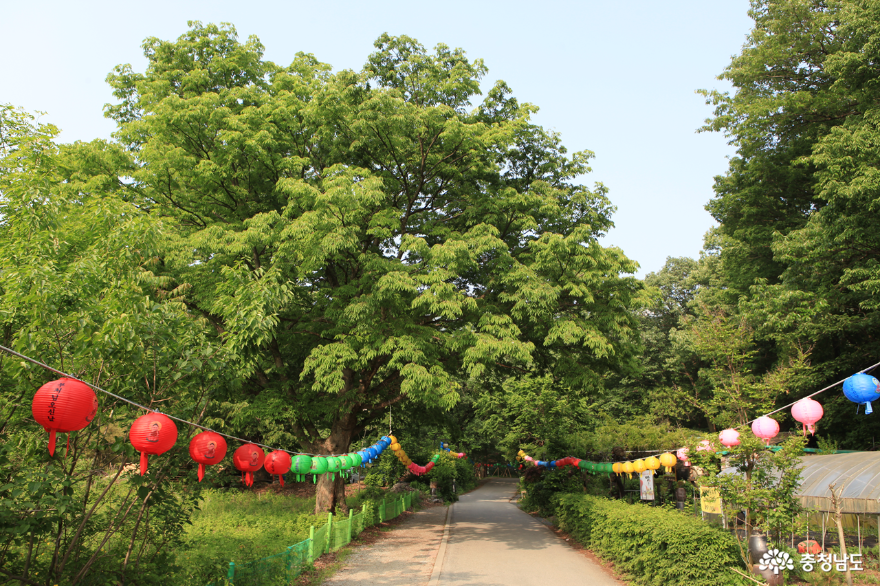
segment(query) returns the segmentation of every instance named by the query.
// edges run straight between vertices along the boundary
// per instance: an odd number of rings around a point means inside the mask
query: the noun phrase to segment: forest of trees
[[[412,38],[381,36],[361,71],[337,71],[302,52],[287,66],[266,61],[257,38],[241,42],[232,26],[193,24],[177,41],[145,40],[146,71],[120,65],[107,77],[117,101],[104,111],[118,125],[113,140],[57,144],[57,130],[11,104],[0,106],[0,337],[5,345],[134,401],[243,438],[312,453],[340,453],[374,441],[393,422],[414,458],[446,440],[480,461],[509,461],[521,447],[536,456],[610,457],[612,449],[666,449],[694,436],[741,424],[879,361],[880,233],[872,223],[880,203],[880,0],[753,0],[754,30],[720,77],[733,85],[732,93],[702,92],[715,111],[702,130],[723,133],[737,149],[706,207],[720,226],[708,232],[700,258],[669,258],[663,268],[640,281],[635,260],[598,242],[611,226],[614,208],[604,187],[582,185],[591,153],[566,151],[560,136],[532,122],[535,106],[518,101],[503,81],[479,96],[486,65],[442,44],[430,52]],[[0,352],[0,573],[16,566],[15,551],[45,565],[47,585],[60,576],[75,584],[102,564],[159,568],[199,497],[184,441],[196,430],[183,428],[176,448],[122,488],[104,481],[109,469],[116,479],[136,457],[126,432],[139,411],[103,396],[97,423],[72,437],[69,455],[49,458],[43,430],[30,418],[30,396],[55,375]],[[848,449],[874,450],[877,419],[855,415],[856,406],[835,390],[820,396],[826,411],[817,435]],[[342,480],[320,479],[317,510],[342,507]],[[782,430],[795,428],[790,416],[780,414]]]

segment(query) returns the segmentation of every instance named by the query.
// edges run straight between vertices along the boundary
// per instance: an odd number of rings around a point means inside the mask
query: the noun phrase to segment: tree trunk
[[[325,474],[320,477],[318,481],[316,496],[316,503],[315,514],[334,510],[338,513],[343,513],[347,512],[347,508],[345,504],[344,481],[340,475],[336,472],[334,481],[330,479],[330,474]]]
[[[845,539],[845,535],[842,523],[842,506],[840,500],[840,494],[844,490],[835,491],[836,485],[833,483],[828,486],[831,493],[832,506],[834,509],[835,520],[838,532],[839,546],[841,559],[846,559],[847,553]],[[845,572],[847,584],[849,586],[853,584],[851,571],[849,568],[849,563],[847,563]]]
[[[315,514],[336,511],[340,513],[348,512],[345,502],[344,481],[339,472],[335,472],[332,481],[330,472],[320,476],[317,483]],[[356,415],[348,414],[335,422],[327,439],[318,446],[321,454],[342,454],[349,450],[353,431],[355,427]]]

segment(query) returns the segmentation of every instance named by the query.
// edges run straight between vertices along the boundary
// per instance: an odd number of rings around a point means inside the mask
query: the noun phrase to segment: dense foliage
[[[132,156],[132,188],[142,206],[175,227],[162,256],[162,274],[180,288],[187,307],[209,320],[236,368],[236,386],[229,395],[244,423],[276,441],[295,442],[311,453],[342,452],[392,405],[403,400],[451,408],[471,380],[534,370],[582,386],[628,360],[634,350],[635,327],[628,308],[641,285],[623,274],[636,268],[618,249],[601,247],[597,240],[610,226],[610,205],[601,186],[593,191],[573,181],[588,171],[589,152],[567,154],[558,137],[529,121],[535,107],[517,102],[504,82],[496,83],[481,101],[473,102],[486,69],[481,60],[469,61],[463,51],[438,45],[432,54],[411,38],[382,36],[361,72],[335,72],[309,55],[299,54],[288,67],[267,62],[256,38],[240,44],[233,27],[195,24],[174,43],[150,38],[143,44],[149,67],[142,74],[122,65],[108,78],[120,103],[106,110],[119,126],[116,136]],[[342,486],[321,482],[317,508],[334,507]]]
[[[137,402],[251,439],[325,454],[361,447],[392,428],[413,460],[426,462],[444,440],[479,462],[511,462],[519,449],[548,460],[570,454],[607,461],[640,451],[675,448],[750,420],[879,360],[880,239],[875,221],[880,192],[880,0],[752,0],[753,31],[722,75],[734,92],[703,92],[716,111],[702,130],[723,132],[738,150],[707,208],[720,225],[708,233],[700,259],[673,258],[642,282],[629,276],[637,266],[618,249],[599,246],[613,211],[604,186],[581,186],[591,152],[567,153],[558,135],[531,122],[536,107],[518,102],[500,80],[478,100],[486,65],[442,44],[430,52],[412,38],[382,35],[361,71],[337,71],[304,53],[285,66],[266,61],[257,38],[240,42],[233,27],[194,23],[177,41],[145,40],[146,71],[120,65],[108,78],[118,101],[105,111],[118,125],[114,141],[57,145],[57,130],[10,106],[0,106],[0,341]],[[125,432],[139,410],[103,396],[99,418],[52,458],[27,408],[31,393],[55,376],[3,353],[0,366],[0,577],[30,583],[157,583],[170,568],[201,495],[184,444],[195,430],[182,428],[178,445],[141,478]],[[569,470],[538,475],[525,504],[544,513],[555,511],[572,532],[643,580],[738,582],[732,575],[708,576],[702,555],[730,556],[730,543],[681,516],[593,499],[554,493],[608,490]],[[793,473],[768,474],[773,467],[789,471],[798,447],[793,441],[774,456],[747,441],[731,457],[744,476],[721,478],[710,461],[702,483],[720,487],[726,501],[749,511],[749,524],[766,530],[793,518]],[[872,449],[878,425],[834,390],[824,395],[819,438],[844,448]],[[471,463],[446,455],[427,478],[448,501],[473,482]],[[670,571],[645,571],[649,554],[683,549],[675,535],[708,542],[707,551],[681,555]],[[314,509],[345,508],[342,480],[322,478]],[[368,473],[370,484],[387,485],[408,475],[389,453]],[[216,470],[209,482],[228,486],[231,471]],[[794,424],[784,413],[777,415],[784,431]]]
[[[619,501],[581,494],[560,494],[555,499],[554,511],[561,527],[581,543],[605,558],[614,562],[636,585],[687,585],[692,586],[741,585],[750,583],[748,579],[730,570],[740,566],[740,557],[734,536],[718,527],[704,522],[698,518],[665,508],[642,505],[629,505]]]

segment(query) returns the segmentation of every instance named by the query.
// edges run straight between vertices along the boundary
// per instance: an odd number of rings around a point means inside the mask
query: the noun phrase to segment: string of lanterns
[[[300,482],[310,473],[316,483],[318,475],[329,474],[332,481],[336,474],[347,475],[353,467],[366,465],[380,456],[393,442],[390,436],[382,436],[380,440],[368,448],[347,454],[322,456],[288,452],[277,448],[267,455],[258,444],[246,443],[237,448],[232,456],[233,464],[242,474],[242,481],[248,486],[253,486],[253,473],[263,468],[271,475],[279,477],[280,483],[284,486],[283,476],[292,470]],[[32,416],[49,433],[48,452],[54,457],[57,433],[71,433],[85,428],[96,417],[99,406],[96,394],[92,387],[77,379],[66,377],[45,384],[38,389],[32,401]],[[171,449],[177,442],[178,430],[173,418],[161,413],[151,412],[139,417],[133,422],[129,431],[129,441],[140,454],[139,469],[141,476],[148,471],[149,456],[159,456]],[[224,435],[212,430],[205,430],[194,436],[188,445],[190,457],[198,464],[198,481],[203,481],[206,466],[217,464],[225,458],[228,447]],[[69,434],[67,444],[69,449]]]
[[[344,474],[354,467],[370,463],[392,444],[399,448],[393,452],[417,476],[429,472],[440,456],[436,454],[426,467],[412,462],[393,436],[383,436],[378,442],[359,452],[327,456],[311,455],[274,449],[267,457],[259,444],[245,443],[233,453],[233,463],[248,486],[253,485],[253,473],[264,467],[269,474],[278,476],[283,487],[283,475],[292,470],[300,481],[307,473],[313,475],[313,482],[322,474],[329,474],[333,480],[336,473]],[[96,417],[99,407],[95,389],[144,409],[149,409],[134,402],[79,380],[1,345],[0,349],[64,376],[40,387],[32,400],[32,414],[49,434],[48,451],[54,457],[57,433],[70,433],[84,428]],[[880,380],[864,372],[877,367],[879,363],[787,406],[753,420],[750,425],[753,434],[767,443],[779,433],[779,423],[769,416],[790,406],[793,418],[803,426],[803,433],[815,434],[815,425],[824,415],[823,405],[810,398],[843,382],[843,394],[858,406],[865,405],[865,415],[873,413],[872,402],[880,399]],[[161,455],[175,445],[178,433],[173,419],[198,427],[202,426],[152,411],[136,419],[129,432],[130,443],[140,452],[140,474],[148,470],[148,457]],[[662,464],[668,472],[680,459],[688,467],[687,448],[681,448],[674,454],[668,452],[659,456],[611,464],[586,461],[571,457],[550,461],[535,460],[520,450],[516,459],[549,468],[579,467],[593,473],[600,472],[631,473],[658,469]],[[194,436],[189,445],[190,456],[198,465],[199,482],[203,479],[206,465],[216,464],[224,458],[227,450],[226,437],[243,441],[211,430],[206,430]],[[740,445],[740,431],[731,427],[719,433],[719,442],[728,448]],[[703,441],[697,450],[711,450],[711,442]],[[449,451],[448,445],[441,442],[441,449]],[[464,453],[457,453],[458,458],[466,457]]]
[[[399,442],[394,436],[390,436],[391,441],[390,448],[395,455],[404,466],[411,472],[418,477],[431,471],[435,465],[439,462],[440,454],[435,454],[425,466],[418,465],[411,460],[401,446]],[[451,453],[448,444],[441,442],[440,449]],[[454,453],[458,459],[466,457],[466,453]]]
[[[688,448],[679,448],[676,453],[666,452],[657,457],[618,462],[612,464],[591,462],[569,457],[560,460],[546,461],[535,460],[520,450],[516,459],[551,469],[573,465],[591,472],[627,474],[630,479],[633,473],[640,473],[646,470],[657,470],[662,465],[668,474],[678,461],[689,467]],[[768,416],[791,406],[791,414],[795,421],[802,424],[803,434],[815,434],[815,424],[825,415],[821,403],[810,398],[831,388],[842,382],[838,382],[767,415],[760,416],[751,422],[751,431],[757,437],[764,440],[767,446],[780,430],[779,422]],[[880,400],[880,380],[862,371],[842,381],[843,391],[846,398],[860,406],[865,404],[865,415],[873,413],[871,402]],[[730,448],[740,445],[740,432],[733,427],[719,432],[719,441],[723,446]],[[714,451],[709,440],[703,440],[697,448],[698,451]],[[875,368],[878,364],[864,370]]]

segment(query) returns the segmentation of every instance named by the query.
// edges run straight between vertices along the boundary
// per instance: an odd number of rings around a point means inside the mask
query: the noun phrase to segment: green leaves
[[[637,584],[650,584],[741,585],[749,582],[729,569],[741,565],[735,538],[728,532],[692,516],[666,508],[627,504],[619,501],[578,494],[560,494],[555,499],[555,513],[561,527],[581,543],[604,558],[612,561]]]
[[[108,110],[138,167],[130,172],[150,209],[171,225],[155,276],[213,325],[240,378],[228,394],[243,416],[255,395],[285,407],[303,446],[326,446],[327,429],[347,429],[338,450],[382,413],[383,406],[404,396],[429,406],[451,407],[459,398],[464,379],[533,368],[539,354],[543,370],[579,385],[632,354],[635,324],[628,310],[640,285],[619,275],[636,267],[617,250],[601,248],[596,239],[610,227],[611,208],[601,184],[593,192],[573,181],[588,170],[589,152],[567,155],[559,136],[529,122],[534,106],[518,104],[502,81],[480,106],[471,111],[486,66],[442,44],[430,53],[414,39],[382,35],[362,71],[331,74],[328,66],[302,54],[286,69],[262,60],[262,47],[255,39],[240,44],[232,27],[195,24],[175,42],[147,40],[144,50],[150,65],[142,75],[120,67],[109,79],[122,103]]]

